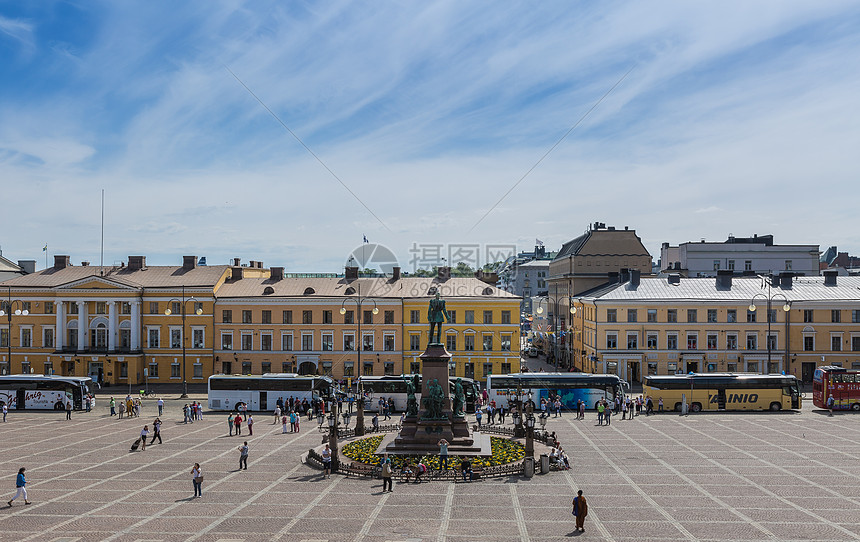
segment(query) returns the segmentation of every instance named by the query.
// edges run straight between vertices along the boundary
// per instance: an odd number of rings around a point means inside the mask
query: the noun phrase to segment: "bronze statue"
[[[416,391],[419,385],[419,376],[414,374],[411,379],[405,377],[402,377],[406,383],[407,389],[407,396],[406,417],[416,417],[418,414],[418,404],[416,396]]]
[[[445,302],[437,291],[435,298],[430,300],[428,311],[428,320],[430,324],[430,332],[428,342],[428,346],[435,345],[442,345],[441,338],[442,322],[450,322],[450,316],[445,307]],[[436,339],[434,342],[434,326],[436,326]]]
[[[465,416],[464,412],[465,396],[461,378],[457,378],[455,382],[455,391],[452,400],[452,404],[453,416],[459,418],[464,418]]]
[[[423,418],[430,420],[437,420],[446,418],[444,411],[444,402],[445,396],[442,388],[437,379],[433,379],[428,385],[428,397],[423,399],[425,410]]]

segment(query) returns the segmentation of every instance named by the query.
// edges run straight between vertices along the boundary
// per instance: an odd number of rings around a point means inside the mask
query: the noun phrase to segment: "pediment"
[[[61,285],[54,288],[56,290],[111,290],[134,291],[139,291],[139,287],[110,278],[95,276],[91,276]]]

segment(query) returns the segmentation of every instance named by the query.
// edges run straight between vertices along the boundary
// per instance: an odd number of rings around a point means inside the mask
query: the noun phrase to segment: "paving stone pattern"
[[[255,416],[255,436],[227,437],[226,414],[206,413],[204,420],[182,425],[179,400],[169,399],[163,429],[164,442],[132,454],[128,451],[143,425],[154,420],[155,404],[148,400],[142,417],[128,421],[108,417],[103,397],[96,412],[74,414],[70,423],[61,412],[11,412],[0,428],[0,541],[196,541],[205,542],[306,541],[416,541],[691,540],[860,540],[860,415],[842,414],[831,418],[807,405],[801,413],[658,415],[623,422],[616,416],[610,428],[596,426],[593,412],[582,422],[570,415],[550,419],[547,428],[558,433],[575,469],[527,478],[496,479],[466,484],[432,482],[419,485],[395,483],[394,493],[382,493],[380,480],[322,479],[319,472],[299,462],[300,454],[322,442],[315,423],[304,423],[300,434],[284,434],[268,415]],[[590,501],[585,534],[574,534],[570,503],[575,490],[582,489]],[[14,492],[15,475],[20,466],[27,467],[30,507],[17,500],[11,508],[4,505]],[[203,498],[192,499],[191,466],[199,461],[204,469]],[[249,470],[238,471],[238,447],[246,437],[250,444]]]

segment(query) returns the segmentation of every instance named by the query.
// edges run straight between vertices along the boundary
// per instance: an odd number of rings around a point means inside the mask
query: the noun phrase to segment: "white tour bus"
[[[400,412],[406,410],[407,392],[405,379],[411,379],[414,375],[405,375],[363,376],[355,380],[353,387],[364,391],[368,396],[368,401],[364,409],[373,412],[380,412],[379,402],[380,398],[388,399],[393,397],[396,411]],[[474,405],[479,389],[473,379],[462,377],[450,377],[449,382],[452,390],[457,379],[460,378],[466,400],[465,408],[470,411],[474,411]],[[415,393],[420,405],[421,389]],[[421,375],[419,375],[419,384],[421,381]]]
[[[93,380],[89,377],[59,376],[50,376],[30,374],[0,376],[0,407],[5,404],[10,409],[65,409],[65,402],[72,401],[73,409],[80,410],[84,407],[83,397],[89,393]]]
[[[316,398],[324,398],[330,394],[334,382],[330,377],[322,376],[299,375],[294,373],[269,373],[261,375],[213,375],[208,378],[208,409],[214,410],[232,411],[238,403],[245,403],[250,411],[265,411],[274,409],[279,398],[287,402],[291,396],[301,401],[305,399],[311,402]]]
[[[629,385],[615,374],[568,373],[514,373],[505,375],[487,375],[487,388],[489,400],[495,400],[498,406],[505,404],[516,392],[519,385],[526,397],[530,392],[535,405],[539,407],[541,398],[561,397],[563,410],[575,410],[579,400],[584,401],[587,409],[594,409],[601,398],[611,403],[618,394],[624,397],[625,390]]]

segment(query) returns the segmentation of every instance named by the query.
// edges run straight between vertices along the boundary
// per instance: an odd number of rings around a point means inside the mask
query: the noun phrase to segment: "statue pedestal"
[[[441,344],[431,344],[420,357],[422,361],[422,380],[421,393],[422,401],[418,417],[406,418],[399,435],[390,442],[380,447],[378,453],[401,454],[437,454],[439,450],[438,442],[442,439],[449,441],[449,455],[490,455],[488,443],[476,443],[469,431],[468,423],[465,418],[454,417],[451,404],[451,391],[449,381],[449,364],[451,356]],[[436,379],[444,391],[443,416],[438,419],[426,419],[423,400],[431,395],[429,385]]]

